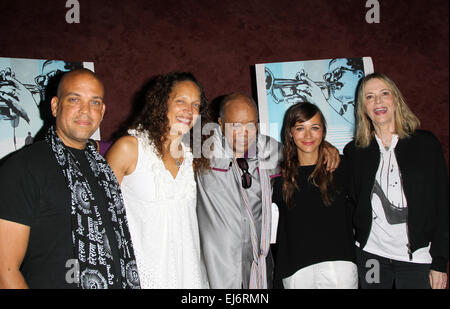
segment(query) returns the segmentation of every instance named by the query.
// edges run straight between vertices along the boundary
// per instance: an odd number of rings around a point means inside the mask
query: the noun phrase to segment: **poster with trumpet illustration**
[[[74,62],[59,60],[52,60],[9,58],[0,58],[0,160],[12,152],[32,143],[37,134],[45,134],[45,126],[44,125],[46,121],[50,121],[52,117],[50,109],[50,100],[56,94],[57,84],[61,75],[65,72],[84,67],[94,71],[94,66],[93,62]],[[93,136],[94,139],[100,139],[99,130]]]
[[[342,153],[343,147],[353,138],[355,121],[354,113],[356,100],[355,95],[358,82],[362,77],[374,71],[371,57],[362,57],[360,58],[338,58],[330,59],[257,64],[255,65],[261,133],[271,136],[279,141],[282,124],[285,111],[293,104],[306,101],[315,104],[320,108],[326,119],[328,129],[326,140],[335,146]]]

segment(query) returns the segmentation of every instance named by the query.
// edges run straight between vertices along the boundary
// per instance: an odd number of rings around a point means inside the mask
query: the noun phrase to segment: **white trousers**
[[[311,265],[301,269],[291,276],[283,279],[283,284],[286,289],[358,289],[358,282],[357,267],[354,263],[347,261],[328,261]]]

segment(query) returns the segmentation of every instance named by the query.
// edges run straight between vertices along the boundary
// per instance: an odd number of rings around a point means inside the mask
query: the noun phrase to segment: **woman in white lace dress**
[[[128,131],[128,135],[117,140],[108,152],[106,157],[121,185],[124,200],[142,288],[209,288],[200,250],[199,236],[196,212],[196,188],[194,173],[209,166],[208,160],[204,158],[193,158],[191,150],[193,146],[193,134],[188,134],[199,119],[197,125],[201,126],[201,122],[207,119],[207,101],[202,87],[191,73],[174,73],[156,77],[150,85],[145,97],[145,104]]]

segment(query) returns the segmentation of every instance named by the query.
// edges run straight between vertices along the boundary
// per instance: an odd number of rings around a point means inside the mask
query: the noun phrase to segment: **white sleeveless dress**
[[[204,265],[200,251],[199,235],[196,211],[196,186],[192,164],[192,152],[183,144],[184,160],[175,179],[165,167],[162,161],[157,155],[154,147],[150,144],[146,133],[133,130],[129,130],[129,134],[136,137],[138,141],[138,158],[135,171],[131,174],[124,177],[121,186],[126,209],[130,232],[136,257],[137,267],[142,288],[171,288],[182,289],[205,288],[209,287]]]

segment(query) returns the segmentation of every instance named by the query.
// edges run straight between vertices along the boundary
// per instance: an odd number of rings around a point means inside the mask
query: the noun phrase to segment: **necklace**
[[[175,162],[177,167],[180,167],[182,162],[180,160],[176,159]]]
[[[384,146],[384,149],[387,151],[389,151],[390,146],[389,148],[389,146]]]

